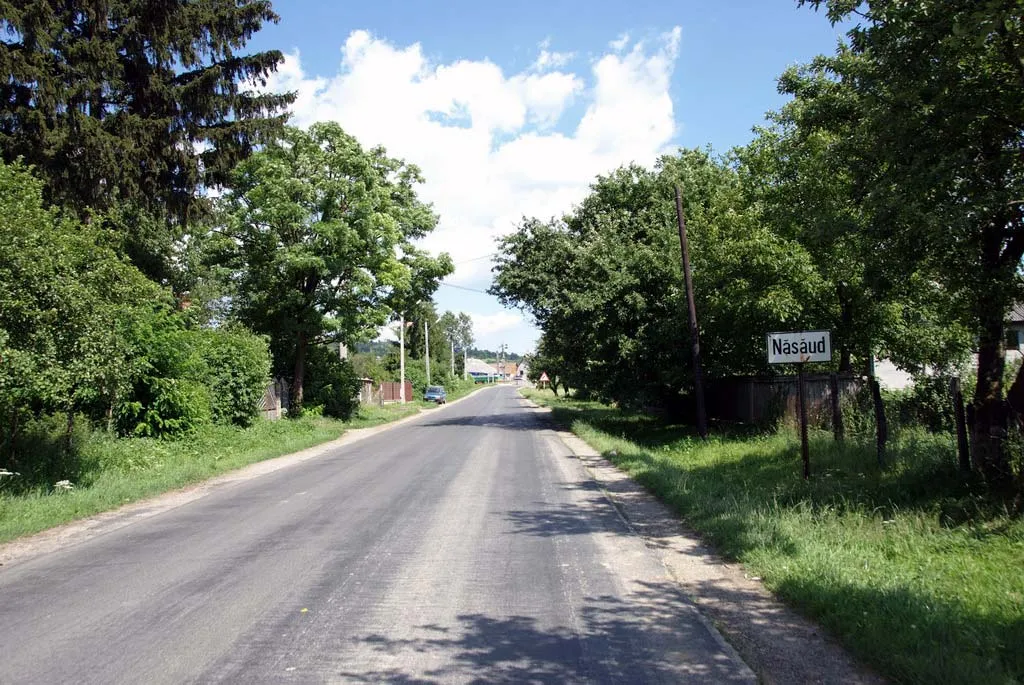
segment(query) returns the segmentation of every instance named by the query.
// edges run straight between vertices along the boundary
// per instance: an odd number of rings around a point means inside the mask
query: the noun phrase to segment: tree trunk
[[[852,372],[851,351],[848,340],[852,332],[853,324],[853,317],[852,304],[848,296],[846,284],[840,281],[837,286],[837,297],[840,306],[841,326],[841,334],[840,357],[838,369],[839,374],[848,374]]]
[[[969,473],[971,469],[971,463],[966,414],[960,380],[958,377],[953,377],[950,383],[951,400],[953,405],[955,429],[957,440],[958,458],[960,467],[962,471]]]
[[[832,373],[829,378],[830,384],[830,400],[832,412],[832,422],[835,441],[840,442],[844,440],[845,433],[842,414],[839,380],[837,373]]]
[[[289,417],[298,418],[302,413],[304,395],[303,391],[305,366],[308,341],[306,332],[298,332],[294,370],[293,375],[291,398],[288,414]]]
[[[851,352],[849,347],[843,344],[840,349],[840,358],[838,370],[839,374],[848,374],[852,372],[852,367]]]
[[[1003,308],[994,303],[986,303],[979,306],[980,330],[977,383],[974,398],[974,423],[972,433],[973,452],[976,466],[980,469],[986,481],[995,488],[1004,488],[1012,484],[1012,475],[1003,446],[1007,427],[1007,407],[1002,398],[1002,380],[1005,364]]]

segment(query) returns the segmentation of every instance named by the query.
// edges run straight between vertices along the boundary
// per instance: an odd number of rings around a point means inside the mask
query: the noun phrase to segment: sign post
[[[809,445],[807,420],[806,399],[804,368],[804,362],[798,363],[798,394],[801,446],[801,453],[803,465],[803,476],[806,481],[810,476]]]
[[[768,360],[770,364],[797,363],[798,399],[798,412],[800,425],[801,449],[804,479],[809,479],[810,475],[809,448],[804,367],[807,362],[822,362],[831,361],[831,344],[830,331],[813,331],[769,333],[767,337]]]

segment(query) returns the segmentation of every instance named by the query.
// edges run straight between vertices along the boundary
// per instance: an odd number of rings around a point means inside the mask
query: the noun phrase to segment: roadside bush
[[[82,456],[83,448],[90,439],[91,432],[88,420],[82,415],[70,417],[62,412],[28,419],[21,425],[19,430],[10,435],[5,451],[5,468],[14,474],[3,479],[3,489],[9,492],[19,492],[39,488],[49,488],[59,481],[68,480],[77,484],[88,467]]]
[[[357,353],[351,356],[351,361],[355,370],[356,375],[361,378],[371,378],[375,383],[379,383],[384,380],[388,380],[388,372],[381,359],[371,352],[365,353]]]
[[[347,360],[340,359],[334,353],[323,347],[313,347],[308,356],[306,370],[307,375],[304,390],[308,405],[320,407],[324,416],[345,420],[350,419],[358,405],[358,397],[360,382],[351,363]]]
[[[944,374],[937,375],[920,375],[915,377],[913,386],[900,390],[885,391],[883,396],[889,415],[889,421],[901,428],[916,426],[925,428],[932,432],[951,432],[954,428],[954,420],[950,386],[951,377]]]
[[[210,393],[212,419],[214,423],[247,426],[258,416],[260,404],[269,383],[271,362],[268,342],[265,338],[240,327],[227,329],[209,329],[192,332],[199,343],[197,351],[200,358],[190,369],[195,381],[205,383]]]
[[[193,432],[200,427],[212,423],[211,397],[208,388],[197,382],[181,378],[147,377],[137,387],[133,399],[122,404],[120,408],[120,423],[123,433],[137,437],[169,437]]]
[[[141,367],[131,382],[130,388],[117,408],[117,426],[119,434],[140,437],[162,437],[189,432],[212,419],[210,393],[203,385],[191,380],[202,371],[196,352],[200,342],[195,335],[184,329],[182,319],[161,302],[134,321],[130,333]]]

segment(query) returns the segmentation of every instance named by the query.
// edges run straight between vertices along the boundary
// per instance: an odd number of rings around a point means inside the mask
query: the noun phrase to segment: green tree
[[[744,191],[766,227],[780,236],[798,243],[809,254],[824,285],[817,298],[807,304],[815,324],[832,331],[839,372],[852,372],[854,358],[863,372],[873,355],[880,354],[917,373],[926,368],[948,368],[966,356],[970,336],[951,313],[946,290],[920,270],[909,270],[891,258],[883,235],[871,228],[875,219],[870,205],[855,189],[855,161],[848,156],[845,143],[850,131],[825,129],[814,124],[815,113],[828,101],[838,106],[841,99],[850,96],[843,87],[810,70],[791,68],[780,79],[785,85],[803,81],[800,96],[769,117],[771,125],[757,129],[756,140],[736,152]]]
[[[973,437],[976,453],[989,482],[1006,484],[1011,474],[1002,446],[1003,422],[1004,323],[1011,306],[1024,292],[1020,263],[1024,252],[1024,106],[1024,30],[1020,0],[926,0],[914,3],[889,0],[855,3],[848,0],[810,0],[804,4],[827,8],[833,22],[855,17],[857,24],[849,33],[850,42],[830,58],[820,58],[815,66],[853,94],[839,107],[821,107],[817,115],[822,124],[848,126],[849,156],[858,158],[856,187],[873,209],[874,229],[887,236],[890,254],[908,261],[907,269],[924,269],[960,303],[978,345],[978,379],[974,396],[975,417]],[[805,82],[797,82],[787,89],[801,97]]]
[[[457,346],[461,348],[462,352],[462,373],[465,378],[466,372],[465,363],[468,355],[468,351],[474,342],[473,324],[472,319],[467,313],[460,312],[458,316],[457,339]]]
[[[32,176],[22,164],[0,164],[0,457],[32,461],[34,454],[11,455],[21,426],[27,421],[60,412],[68,418],[67,435],[71,434],[74,416],[80,413],[112,421],[118,405],[124,400],[143,364],[134,334],[138,321],[148,318],[151,308],[168,308],[163,292],[105,246],[99,230],[44,206],[42,182]],[[27,468],[22,462],[15,470]]]
[[[684,203],[690,235],[694,282],[706,366],[712,374],[752,373],[765,368],[764,333],[780,327],[807,323],[803,303],[811,300],[820,282],[805,251],[761,226],[745,205],[736,171],[726,162],[700,150],[684,150],[677,156],[661,158],[655,171],[629,166],[597,179],[589,196],[563,221],[541,222],[530,218],[502,242],[492,291],[505,304],[524,307],[543,331],[541,356],[550,361],[561,383],[602,398],[627,403],[678,404],[679,394],[692,388],[690,349],[675,211],[674,186],[679,182],[685,190]]]
[[[264,83],[283,58],[278,50],[242,55],[245,43],[265,22],[278,20],[268,0],[178,0],[156,3],[143,0],[70,1],[0,2],[0,66],[5,76],[0,86],[0,157],[9,162],[22,157],[45,179],[47,201],[71,207],[83,217],[91,210],[107,212],[107,224],[117,231],[120,249],[157,280],[168,276],[171,245],[185,220],[196,213],[198,189],[225,184],[237,163],[278,132],[286,120],[282,110],[295,96],[254,92],[248,84]]]
[[[449,367],[450,375],[454,377],[456,374],[455,369],[456,347],[459,343],[459,320],[457,316],[450,311],[445,311],[438,320],[438,326],[444,337],[445,342],[447,342]]]
[[[239,165],[231,192],[224,198],[225,220],[214,246],[215,258],[232,268],[238,291],[235,306],[240,318],[257,331],[270,337],[276,372],[292,379],[292,406],[301,413],[307,354],[311,345],[363,339],[390,319],[396,297],[421,294],[452,268],[447,254],[436,260],[415,249],[410,243],[433,229],[437,220],[430,207],[417,199],[414,187],[422,180],[416,167],[388,157],[382,147],[365,150],[335,123],[319,123],[306,131],[287,127],[282,138]]]

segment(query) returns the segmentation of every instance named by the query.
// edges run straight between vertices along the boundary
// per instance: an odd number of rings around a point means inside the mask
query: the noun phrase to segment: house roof
[[[1012,307],[1008,317],[1008,320],[1013,323],[1019,323],[1024,322],[1024,302],[1017,302]]]
[[[466,362],[466,369],[467,373],[476,374],[481,374],[498,375],[498,370],[491,365],[479,359],[473,358],[469,358]]]

